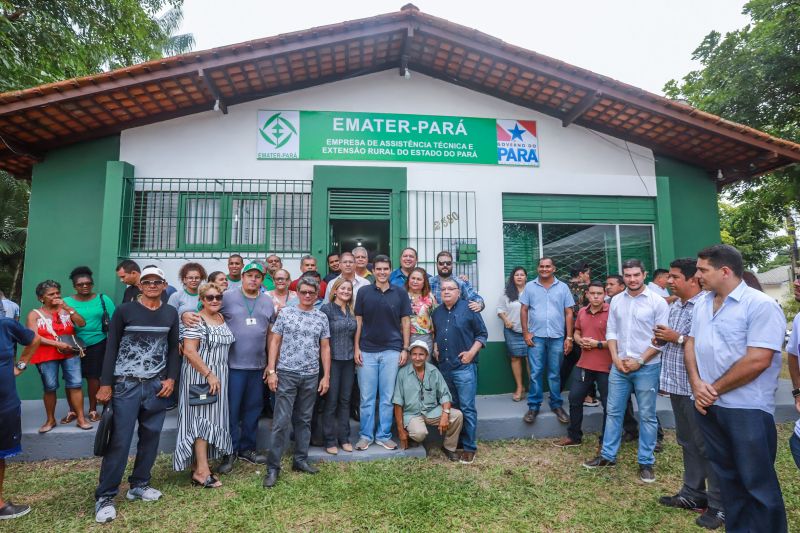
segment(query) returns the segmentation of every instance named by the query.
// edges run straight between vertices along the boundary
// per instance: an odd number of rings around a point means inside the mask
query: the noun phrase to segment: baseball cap
[[[409,345],[408,350],[409,354],[414,347],[418,347],[423,348],[428,354],[430,351],[428,344],[424,341],[420,339],[417,339]]]
[[[141,271],[140,278],[144,278],[147,276],[153,275],[159,277],[162,281],[166,281],[164,273],[160,268],[153,266],[148,266]]]
[[[263,275],[265,272],[263,265],[257,262],[250,262],[250,263],[246,265],[242,271],[243,274],[249,271],[254,269],[257,270]]]

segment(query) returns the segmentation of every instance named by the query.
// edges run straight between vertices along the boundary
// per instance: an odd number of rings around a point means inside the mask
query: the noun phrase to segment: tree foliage
[[[719,202],[721,237],[723,243],[735,246],[742,254],[747,269],[762,269],[769,262],[772,255],[787,249],[790,239],[786,236],[774,236],[781,227],[781,219],[771,216],[765,216],[763,210],[759,207],[758,196],[752,192],[748,194],[751,201],[735,205],[723,201]]]
[[[800,28],[800,0],[752,0],[744,6],[744,13],[750,16],[752,22],[743,28],[723,35],[715,31],[708,34],[694,52],[693,59],[699,60],[703,68],[689,73],[680,81],[671,80],[663,87],[667,96],[686,100],[696,107],[795,142],[800,142]],[[768,233],[757,233],[775,227],[775,221],[784,221],[787,216],[796,217],[800,209],[800,166],[796,165],[753,180],[740,182],[725,189],[726,196],[736,205],[756,202],[758,210],[743,206],[748,215],[738,218],[736,225],[727,227],[728,231],[744,233],[738,240],[753,243],[752,265],[762,262],[757,239],[761,238],[768,249],[774,241]]]
[[[182,0],[0,0],[0,92],[10,91],[126,66],[167,55],[189,51],[194,42],[190,35],[174,36],[181,18]]]

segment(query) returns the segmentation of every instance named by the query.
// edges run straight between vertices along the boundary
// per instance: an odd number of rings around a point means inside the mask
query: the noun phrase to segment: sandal
[[[330,454],[331,455],[338,455],[338,448],[335,446],[331,446],[333,447],[326,447],[325,449],[326,453]]]
[[[76,427],[83,430],[89,430],[93,429],[94,425],[93,427],[92,425],[87,423],[84,427],[84,425],[80,425],[80,423],[76,423]]]
[[[47,424],[45,424],[39,428],[38,432],[39,434],[43,434],[48,432],[52,430],[56,425],[55,423],[51,424],[50,424],[45,423]]]
[[[90,411],[88,414],[89,420],[94,423],[98,422],[100,421],[102,417],[100,415],[97,411]]]
[[[74,412],[70,411],[65,417],[61,419],[60,423],[63,424],[68,424],[76,420],[78,415]]]
[[[346,443],[341,444],[341,448],[346,452],[351,452],[353,451],[353,447],[351,443],[348,442]]]
[[[205,489],[212,489],[221,487],[222,485],[220,481],[212,475],[206,477],[205,482],[200,482],[193,478],[192,479],[192,486],[200,486]]]
[[[514,402],[518,402],[522,400],[522,394],[516,394],[516,393],[512,395],[512,399]]]

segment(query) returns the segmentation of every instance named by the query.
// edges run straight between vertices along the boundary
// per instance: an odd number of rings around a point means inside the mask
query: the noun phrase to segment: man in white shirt
[[[365,278],[360,276],[355,273],[355,259],[353,254],[349,252],[343,252],[340,257],[340,264],[341,274],[332,280],[327,286],[324,301],[330,301],[331,290],[337,279],[342,278],[346,279],[352,282],[353,286],[353,300],[355,301],[358,291],[361,287],[370,285],[370,282]]]
[[[636,396],[640,422],[638,457],[640,480],[647,483],[655,482],[654,468],[657,433],[656,403],[661,367],[661,347],[652,342],[656,325],[668,325],[669,309],[665,299],[651,291],[644,284],[646,273],[640,260],[631,259],[623,262],[622,267],[626,290],[612,298],[606,335],[613,362],[609,379],[609,389],[607,403],[607,417],[602,448],[599,455],[583,464],[586,468],[608,467],[614,466],[621,441],[623,420],[628,398],[632,389]]]

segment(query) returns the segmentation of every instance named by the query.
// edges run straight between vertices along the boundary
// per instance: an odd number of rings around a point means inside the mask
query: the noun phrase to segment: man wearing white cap
[[[151,470],[157,455],[160,435],[179,367],[178,340],[179,319],[175,308],[162,303],[161,295],[167,285],[163,271],[156,267],[147,267],[142,270],[138,285],[142,292],[137,301],[122,303],[116,310],[111,319],[100,387],[96,398],[102,403],[111,402],[114,414],[111,437],[101,465],[98,487],[95,492],[95,520],[100,523],[109,522],[117,518],[113,501],[125,470],[135,427],[138,421],[138,443],[133,472],[129,478],[130,487],[126,495],[128,500],[156,501],[162,496],[161,492],[150,486]]]
[[[451,461],[459,461],[459,456],[456,450],[463,422],[462,412],[451,407],[451,395],[444,378],[437,368],[428,362],[428,345],[422,340],[417,340],[410,344],[410,355],[412,364],[400,369],[395,384],[393,399],[395,416],[401,448],[406,449],[408,445],[408,438],[421,444],[428,434],[427,425],[436,426],[444,439],[442,450]]]

